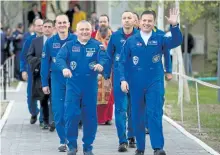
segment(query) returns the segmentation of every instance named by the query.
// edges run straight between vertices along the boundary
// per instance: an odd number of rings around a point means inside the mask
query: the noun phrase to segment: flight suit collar
[[[121,35],[125,36],[125,34],[123,30],[123,28],[119,28],[119,31]],[[134,34],[138,32],[138,31],[140,31],[135,28],[133,28],[132,34]]]
[[[140,31],[136,34],[135,38],[139,41],[144,45],[145,45],[144,41],[141,36]],[[153,40],[156,39],[156,31],[152,30],[152,34],[150,38],[149,39],[149,40]]]
[[[86,44],[85,45],[85,46],[91,43],[92,42],[92,38],[90,38]],[[78,41],[78,37],[76,40],[75,38],[75,41],[77,44],[84,45],[82,44]]]
[[[57,33],[55,37],[56,37],[56,39],[60,41],[61,40],[58,33]],[[68,37],[64,40],[68,40],[70,36],[70,33],[68,33]]]

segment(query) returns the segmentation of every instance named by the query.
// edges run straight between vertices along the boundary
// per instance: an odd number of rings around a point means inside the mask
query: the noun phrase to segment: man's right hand
[[[22,79],[26,81],[27,81],[28,77],[28,76],[27,72],[23,71],[22,74]]]
[[[125,81],[121,81],[121,90],[126,93],[128,93],[129,89],[129,86],[127,82]]]
[[[62,70],[64,78],[65,77],[71,78],[72,76],[72,74],[70,70],[66,68]]]
[[[50,90],[48,86],[42,88],[44,94],[50,94]]]

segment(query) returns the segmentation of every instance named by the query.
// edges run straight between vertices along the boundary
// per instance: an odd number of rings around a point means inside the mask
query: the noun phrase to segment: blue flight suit
[[[32,97],[31,92],[32,94],[32,73],[30,69],[30,67],[27,63],[26,56],[30,47],[31,43],[34,38],[36,38],[36,34],[33,35],[27,38],[23,45],[23,47],[20,56],[20,72],[27,72],[28,76],[27,85],[27,102],[29,111],[32,116],[34,116],[38,115],[39,111],[37,104],[37,100],[33,100]],[[40,112],[39,121],[42,122],[43,122],[42,108],[40,108]]]
[[[67,38],[65,40],[61,40],[58,34],[55,35],[47,40],[44,46],[42,54],[41,65],[41,75],[42,87],[46,87],[47,85],[49,88],[49,75],[51,79],[51,91],[52,109],[54,116],[55,125],[57,133],[60,139],[60,144],[65,144],[66,142],[66,136],[64,126],[65,128],[64,115],[64,105],[65,97],[66,85],[66,81],[62,73],[57,67],[55,63],[56,63],[56,56],[58,52],[64,43],[68,42],[67,41],[73,40],[77,37],[74,35],[69,33]]]
[[[164,61],[164,66],[166,73],[172,73],[172,65],[170,51],[169,49],[163,49]],[[154,32],[159,34],[160,35],[164,36],[165,34],[165,32],[159,29],[155,26],[153,30]],[[145,120],[146,128],[148,128],[148,123],[146,118]]]
[[[170,49],[174,48],[178,46],[182,43],[182,35],[180,31],[178,25],[171,28],[172,37],[166,37],[157,33],[152,30],[152,35],[149,39],[146,46],[139,32],[128,39],[125,44],[122,50],[119,62],[120,76],[120,81],[129,81],[129,90],[131,95],[132,117],[132,121],[136,139],[137,141],[137,148],[140,152],[145,150],[145,117],[148,121],[149,125],[150,135],[151,144],[153,149],[163,149],[164,145],[164,140],[162,128],[162,120],[164,99],[164,72],[163,65],[161,60],[163,52],[163,49]],[[128,72],[129,80],[124,74]],[[127,63],[130,65],[126,68]],[[144,99],[147,101],[145,105]],[[144,115],[147,113],[147,116]]]
[[[131,116],[129,111],[131,110],[128,103],[128,98],[127,94],[126,94],[121,91],[119,74],[118,63],[119,58],[123,44],[125,43],[127,39],[126,36],[123,31],[123,28],[120,28],[119,30],[112,34],[112,35],[108,44],[107,51],[107,52],[109,59],[109,64],[107,70],[104,75],[105,79],[110,77],[112,67],[113,69],[113,87],[115,103],[115,121],[119,140],[119,144],[126,143],[127,143],[127,136],[128,138],[132,138],[135,136],[134,135],[131,123]],[[126,127],[127,117],[128,119],[128,132],[126,136]],[[139,31],[135,28],[132,33],[132,35],[133,35]],[[128,118],[126,115],[127,112]]]
[[[68,42],[65,46],[61,48],[56,58],[57,62],[57,66],[62,70],[66,68],[70,69],[72,73],[72,77],[67,79],[66,89],[65,110],[66,133],[68,143],[68,147],[70,150],[77,149],[78,128],[78,124],[81,118],[83,123],[83,151],[88,152],[92,150],[92,144],[95,138],[97,129],[97,100],[98,82],[97,78],[98,72],[93,70],[93,66],[96,64],[101,64],[104,68],[104,64],[106,64],[107,58],[106,53],[102,44],[96,40],[91,38],[84,46],[77,40],[72,41]],[[80,99],[82,101],[80,104]],[[82,106],[79,105],[82,104]]]

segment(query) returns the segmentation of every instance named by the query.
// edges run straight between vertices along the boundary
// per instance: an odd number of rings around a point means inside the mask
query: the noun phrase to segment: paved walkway
[[[12,109],[7,122],[4,127],[1,136],[1,155],[66,155],[66,153],[62,153],[57,151],[58,143],[58,138],[56,132],[51,132],[39,129],[39,123],[32,125],[29,124],[29,120],[30,116],[27,109],[26,100],[26,84],[23,84],[20,92],[16,93],[12,93],[8,94],[8,99],[15,100],[15,102]],[[169,124],[164,120],[165,149],[168,155],[210,155],[203,148],[193,141],[185,136],[175,128]],[[95,142],[94,143],[94,151],[95,155],[133,155],[135,150],[136,149],[129,149],[129,151],[125,153],[117,153],[118,141],[116,135],[116,130],[114,125],[110,126],[99,126]],[[153,150],[151,149],[149,141],[149,136],[147,136],[146,149],[145,155],[152,155]],[[78,155],[82,155],[82,145],[81,141],[82,137],[82,132],[80,129],[79,136],[79,150]]]

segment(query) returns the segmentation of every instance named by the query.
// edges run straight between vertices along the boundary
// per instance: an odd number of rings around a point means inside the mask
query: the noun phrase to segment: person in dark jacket
[[[42,15],[40,11],[38,11],[38,7],[37,3],[33,3],[32,6],[32,10],[28,12],[28,25],[32,24],[35,18],[36,19],[38,18],[43,19]]]
[[[187,59],[184,59],[185,67],[187,68],[188,66],[188,69],[185,70],[188,70],[189,75],[192,75],[192,56],[191,52],[194,47],[195,42],[193,37],[191,33],[188,33],[188,39],[187,44],[188,42],[187,49],[187,53],[185,53],[185,46],[184,48],[185,44],[185,41],[183,41],[182,45],[181,43],[182,54],[186,54],[187,57],[184,57]],[[183,40],[185,40],[185,36],[183,34]]]
[[[12,39],[14,47],[15,61],[15,74],[14,74],[16,79],[21,80],[22,78],[21,79],[20,66],[20,54],[22,49],[23,41],[23,31],[24,27],[22,23],[19,23],[17,26],[16,30],[14,31],[12,35]]]
[[[48,105],[49,95],[45,95],[42,90],[41,78],[40,74],[41,58],[43,47],[43,46],[47,39],[51,37],[53,34],[53,32],[54,24],[52,20],[45,20],[43,26],[43,30],[44,36],[38,37],[32,40],[31,46],[27,54],[27,60],[31,70],[33,76],[32,77],[32,99],[39,100],[40,100],[41,106],[43,110],[43,118],[44,123],[42,127],[42,129],[47,129],[49,128],[49,110]],[[50,113],[51,116],[53,114],[51,113]],[[53,129],[54,131],[54,127],[53,125]]]

